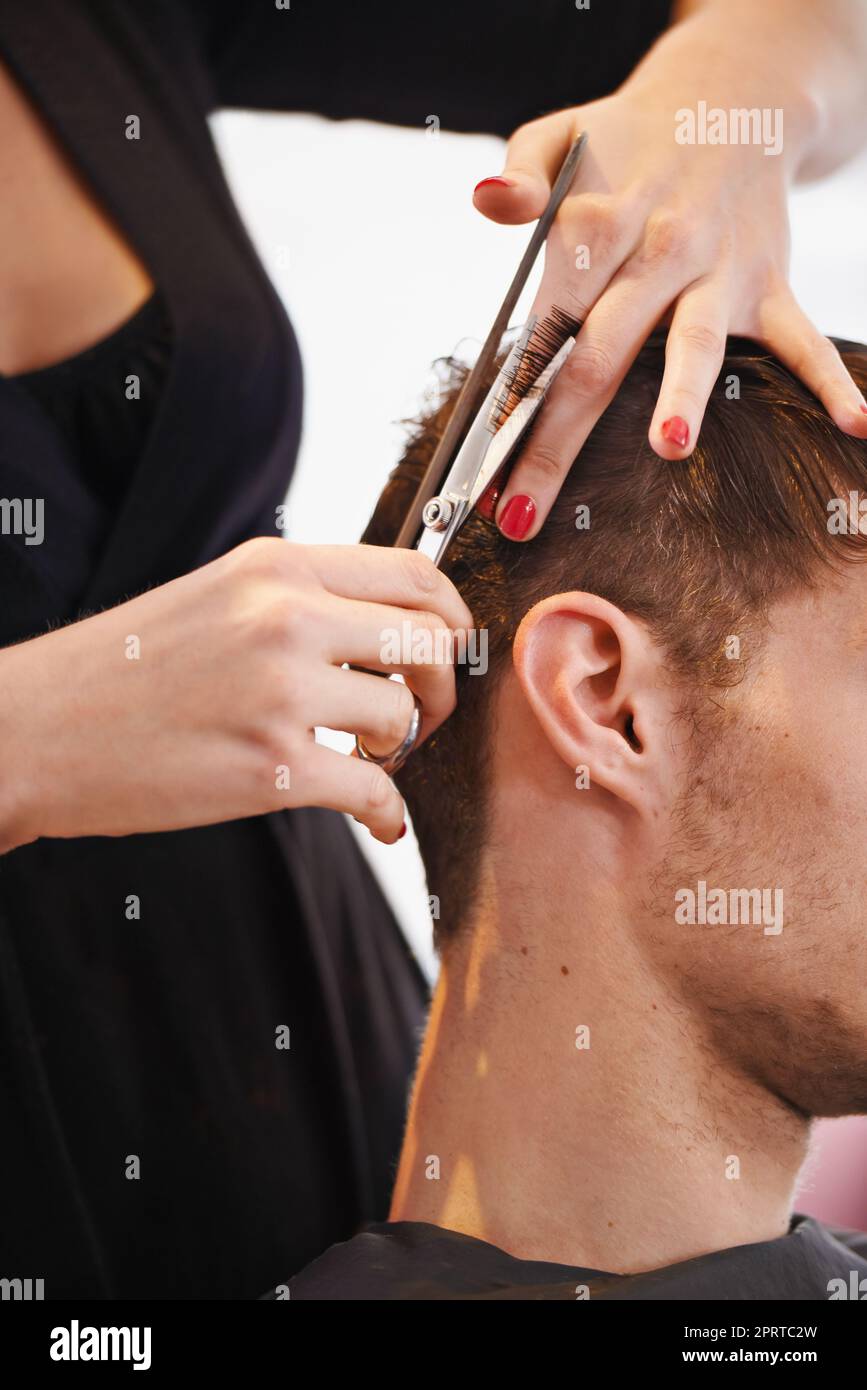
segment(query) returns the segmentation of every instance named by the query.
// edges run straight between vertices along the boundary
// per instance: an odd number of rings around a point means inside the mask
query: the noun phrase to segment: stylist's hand
[[[663,460],[686,458],[699,438],[704,410],[722,364],[727,334],[742,334],[767,345],[819,398],[841,430],[867,438],[867,406],[834,347],[806,317],[787,283],[788,244],[787,192],[813,130],[796,97],[779,90],[778,58],[769,56],[767,72],[757,76],[757,54],[725,54],[725,37],[705,51],[686,26],[674,30],[618,94],[523,125],[510,140],[503,174],[482,181],[473,193],[476,208],[497,223],[534,221],[545,208],[552,182],[572,141],[584,129],[590,136],[572,194],[566,198],[547,241],[545,272],[533,310],[543,316],[554,304],[583,324],[575,346],[550,394],[537,428],[497,500],[496,518],[504,534],[521,541],[537,534],[571,466],[600,415],[606,410],[643,343],[660,322],[670,319],[664,377],[655,410],[648,421],[650,445]],[[674,140],[678,108],[696,109],[700,99],[709,107],[785,107],[782,150],[766,156],[761,145],[680,144]]]
[[[425,737],[449,714],[455,702],[451,642],[441,634],[472,626],[470,612],[448,579],[417,552],[365,546],[298,546],[275,538],[247,542],[213,563],[115,608],[0,652],[0,850],[44,836],[118,835],[201,825],[302,805],[328,807],[351,813],[383,841],[392,842],[402,834],[403,804],[392,782],[379,767],[315,743],[316,725],[361,734],[383,752],[399,744],[409,728],[415,690],[423,703]],[[440,632],[440,644],[415,642],[411,665],[383,664],[383,632]],[[409,686],[341,667],[347,662],[403,674]]]

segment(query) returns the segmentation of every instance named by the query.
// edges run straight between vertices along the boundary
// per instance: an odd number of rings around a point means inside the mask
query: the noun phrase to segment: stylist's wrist
[[[32,715],[38,693],[27,688],[27,677],[20,658],[19,649],[13,647],[0,651],[0,700],[2,707],[0,718],[0,856],[36,839],[39,835],[37,809],[38,800],[34,792],[37,759],[42,751],[33,738]]]
[[[784,139],[779,159],[787,177],[794,178],[820,143],[827,128],[827,104],[807,62],[799,61],[796,51],[783,58],[779,26],[765,24],[753,0],[737,15],[738,0],[728,0],[726,9],[712,4],[662,35],[618,91],[618,95],[636,103],[637,115],[650,104],[673,110],[703,102],[707,108],[777,110],[783,111]]]

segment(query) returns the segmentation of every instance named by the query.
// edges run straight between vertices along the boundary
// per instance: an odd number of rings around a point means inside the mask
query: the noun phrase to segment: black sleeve
[[[579,8],[573,0],[353,0],[187,0],[211,72],[217,105],[312,112],[333,118],[363,118],[423,128],[431,116],[445,129],[509,134],[518,124],[549,111],[591,100],[617,89],[668,22],[671,0],[592,0],[588,8]]]

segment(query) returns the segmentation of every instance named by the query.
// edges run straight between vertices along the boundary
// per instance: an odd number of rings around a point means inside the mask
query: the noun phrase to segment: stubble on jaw
[[[720,1058],[787,1108],[795,1118],[829,1117],[867,1112],[867,941],[835,874],[841,831],[834,823],[834,807],[824,804],[821,780],[812,781],[809,764],[789,760],[773,714],[747,727],[731,708],[715,725],[713,738],[693,738],[690,773],[674,807],[671,838],[651,877],[646,906],[650,922],[649,945],[686,1004],[703,1018],[710,1044]],[[756,923],[679,925],[674,918],[674,892],[702,881],[726,889],[780,888],[785,902],[784,926],[779,935],[766,935]]]

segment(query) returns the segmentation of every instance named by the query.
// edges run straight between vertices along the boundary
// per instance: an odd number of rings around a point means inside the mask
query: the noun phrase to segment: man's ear
[[[533,607],[524,617],[517,632],[513,650],[513,664],[525,696],[549,744],[572,772],[587,767],[590,786],[603,788],[645,815],[656,809],[666,782],[663,729],[669,724],[671,696],[661,679],[660,654],[645,625],[594,594],[572,592],[550,596]]]

